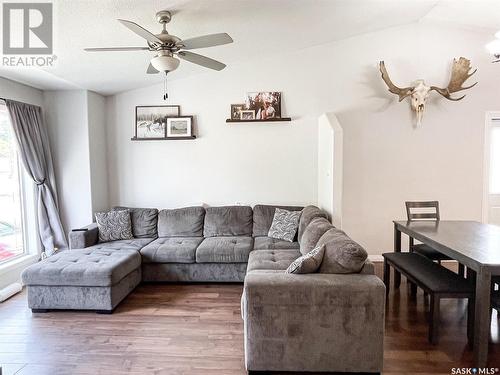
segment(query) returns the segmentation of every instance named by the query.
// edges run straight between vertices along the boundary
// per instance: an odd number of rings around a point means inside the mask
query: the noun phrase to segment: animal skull
[[[411,105],[413,109],[416,113],[417,120],[417,124],[420,125],[422,119],[426,101],[430,95],[431,87],[425,84],[424,80],[416,80],[413,90],[411,94]]]
[[[384,81],[388,87],[390,92],[399,96],[399,102],[410,95],[411,99],[411,107],[416,113],[417,121],[417,125],[421,124],[426,101],[433,90],[437,92],[449,100],[456,101],[463,99],[465,95],[458,98],[452,98],[450,94],[470,88],[477,84],[477,82],[470,86],[466,87],[462,86],[465,81],[476,72],[477,69],[469,74],[471,68],[469,60],[461,56],[458,60],[454,59],[450,81],[446,88],[441,88],[434,86],[427,86],[423,80],[415,80],[414,86],[403,88],[398,87],[392,83],[386,70],[384,61],[380,61],[380,70]]]

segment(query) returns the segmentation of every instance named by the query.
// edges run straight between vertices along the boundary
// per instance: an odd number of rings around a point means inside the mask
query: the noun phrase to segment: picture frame
[[[193,120],[193,116],[178,116],[176,117],[171,117],[167,118],[166,126],[166,130],[165,137],[168,138],[179,138],[192,137]]]
[[[231,104],[231,114],[230,118],[233,120],[241,120],[241,113],[239,113],[243,110],[245,110],[245,104]]]
[[[256,114],[255,110],[251,109],[253,110],[241,110],[240,113],[241,115],[240,120],[255,120],[255,114]]]
[[[250,110],[255,110],[255,119],[260,120],[272,119],[281,118],[281,98],[282,94],[281,92],[267,91],[261,92],[247,92],[246,107]]]
[[[180,105],[153,105],[149,106],[135,106],[135,139],[158,139],[165,138],[165,133],[167,118],[172,117],[180,117]]]

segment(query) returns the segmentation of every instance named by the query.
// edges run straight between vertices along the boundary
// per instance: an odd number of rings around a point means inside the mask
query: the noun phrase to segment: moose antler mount
[[[401,88],[397,86],[392,82],[386,69],[384,61],[380,61],[380,70],[382,78],[388,87],[388,91],[399,96],[399,102],[407,97],[411,97],[411,107],[416,112],[417,126],[421,123],[426,102],[429,96],[431,91],[436,91],[448,100],[457,101],[463,99],[465,95],[454,98],[451,94],[471,88],[477,84],[477,82],[469,86],[463,87],[464,82],[475,73],[477,69],[470,73],[471,69],[470,60],[460,56],[458,60],[454,58],[450,80],[446,88],[442,88],[435,86],[429,86],[421,79],[414,82],[412,86]]]

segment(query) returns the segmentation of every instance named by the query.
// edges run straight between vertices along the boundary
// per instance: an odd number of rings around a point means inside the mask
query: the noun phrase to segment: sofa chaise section
[[[283,251],[268,250],[253,252],[250,256],[242,300],[242,315],[244,322],[245,354],[245,364],[248,371],[352,372],[357,373],[381,373],[383,366],[383,347],[385,308],[385,288],[381,280],[373,274],[373,263],[367,262],[359,274],[322,274],[318,273],[299,275],[285,273],[286,268],[301,254],[297,250]]]
[[[276,270],[253,270],[248,273],[245,280],[242,308],[244,320],[245,350],[245,364],[248,371],[356,372],[381,373],[383,360],[383,352],[385,289],[380,279],[374,275],[358,274],[341,275],[337,274],[319,274],[295,275]]]
[[[308,215],[301,218],[310,221],[300,234],[300,249],[273,249],[254,251],[250,254],[242,299],[242,316],[244,320],[245,362],[248,371],[349,372],[380,373],[383,366],[383,347],[385,303],[385,288],[383,283],[374,273],[373,263],[360,259],[361,271],[356,265],[355,271],[347,268],[339,270],[343,272],[360,272],[342,274],[329,272],[332,268],[319,269],[320,273],[300,274],[290,274],[285,271],[293,261],[316,246],[323,246],[327,248],[322,262],[328,265],[345,259],[336,257],[344,251],[347,242],[352,255],[355,247],[365,251],[341,231],[334,228],[317,208],[307,207]]]
[[[138,252],[133,250],[93,249],[86,248],[73,250],[63,251],[27,268],[22,275],[23,283],[27,286],[29,307],[36,312],[51,309],[72,309],[93,310],[111,312],[141,281],[141,258]]]

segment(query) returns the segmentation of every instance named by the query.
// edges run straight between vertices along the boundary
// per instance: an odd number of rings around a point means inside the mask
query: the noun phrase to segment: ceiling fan
[[[169,34],[166,29],[166,25],[170,22],[172,16],[169,11],[163,10],[156,13],[156,20],[163,25],[163,30],[158,34],[153,34],[139,25],[131,21],[119,19],[117,20],[130,30],[147,41],[147,46],[141,47],[88,48],[83,49],[89,52],[114,51],[139,51],[146,50],[155,52],[156,54],[151,60],[147,70],[147,74],[156,74],[160,72],[168,73],[178,68],[180,61],[176,57],[204,67],[219,71],[225,68],[226,65],[213,59],[188,51],[193,49],[210,47],[227,44],[233,42],[232,38],[226,33],[213,34],[182,40],[176,36]]]

